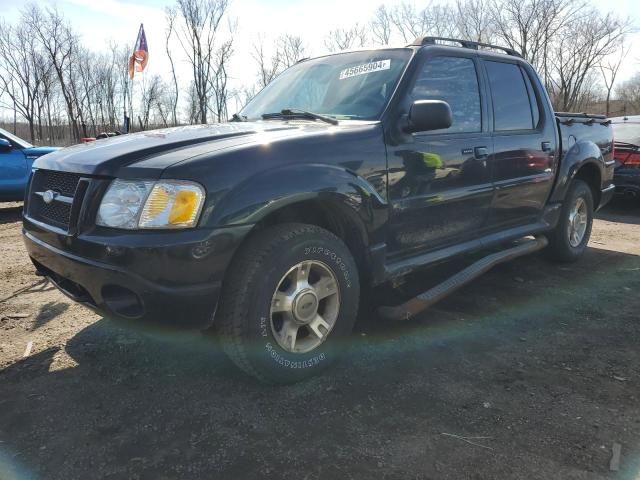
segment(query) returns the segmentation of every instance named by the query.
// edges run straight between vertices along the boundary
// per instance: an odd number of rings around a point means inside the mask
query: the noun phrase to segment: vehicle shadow
[[[559,267],[534,254],[500,266],[413,320],[393,325],[374,316],[360,319],[357,332],[345,347],[344,360],[320,377],[285,387],[265,386],[238,372],[223,354],[218,342],[198,335],[138,327],[103,319],[80,331],[64,347],[47,349],[0,370],[0,458],[10,459],[6,471],[36,472],[44,478],[306,478],[380,478],[383,471],[388,478],[441,478],[445,469],[449,478],[469,478],[471,471],[480,478],[535,478],[568,477],[577,470],[602,475],[608,474],[608,453],[599,450],[602,432],[626,445],[636,445],[640,427],[626,421],[635,411],[638,385],[612,380],[610,368],[638,367],[640,358],[636,342],[640,329],[633,317],[640,303],[623,288],[640,289],[640,256],[590,248],[581,263]],[[433,280],[429,272],[410,277],[404,296],[423,289]],[[490,452],[442,435],[486,436]],[[559,399],[571,408],[571,418],[555,417]],[[582,428],[574,418],[583,416],[600,425],[600,429]],[[598,445],[586,456],[581,446]],[[616,405],[616,415],[609,415],[609,405]],[[523,471],[544,473],[528,477]]]
[[[51,301],[39,307],[39,310],[33,322],[32,329],[37,329],[43,326],[61,315],[68,310],[69,304],[65,302],[61,302]]]
[[[0,225],[18,222],[22,219],[22,204],[13,202],[11,203],[0,203]]]
[[[623,223],[634,225],[640,225],[640,201],[616,197],[596,214],[596,218],[612,222]]]

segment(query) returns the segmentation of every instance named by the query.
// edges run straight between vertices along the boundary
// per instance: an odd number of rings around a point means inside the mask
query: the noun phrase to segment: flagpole
[[[122,127],[123,129],[125,134],[130,132],[129,131],[129,127],[127,123],[127,107],[128,85],[129,82],[128,77],[128,71],[127,74],[127,78],[125,82],[125,87],[123,90],[123,114],[124,112],[123,121]]]
[[[135,125],[135,121],[131,121],[134,115],[133,110],[133,93],[135,74],[134,75],[130,81],[129,102],[130,115],[129,116],[129,129],[132,134]]]
[[[127,86],[129,101],[129,112],[128,123],[127,120],[127,111],[126,98],[124,109],[125,117],[125,121],[127,128],[127,133],[132,132],[135,124],[135,118],[132,123],[132,118],[134,117],[133,104],[133,95],[135,71],[139,68],[139,72],[143,73],[148,59],[148,48],[145,34],[143,24],[141,23],[133,50],[133,54],[129,57],[127,73],[129,78],[127,81]]]

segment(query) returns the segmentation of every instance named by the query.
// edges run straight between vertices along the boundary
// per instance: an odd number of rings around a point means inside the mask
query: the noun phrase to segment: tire
[[[352,330],[357,316],[360,289],[358,271],[352,256],[345,244],[333,234],[316,226],[290,223],[273,226],[251,237],[237,254],[229,268],[224,284],[215,323],[224,351],[240,369],[266,383],[293,383],[317,374],[335,360]],[[309,279],[305,285],[305,273]],[[324,325],[317,319],[318,314]]]
[[[589,241],[593,222],[594,210],[593,195],[588,185],[583,181],[578,179],[574,179],[571,184],[561,211],[560,218],[555,228],[548,237],[549,243],[547,250],[550,257],[556,261],[565,262],[572,262],[576,261],[583,255]],[[572,220],[577,207],[580,212],[584,211],[584,232],[576,237],[572,237],[572,233],[577,233],[572,225]],[[578,220],[575,221],[580,224],[583,223]]]

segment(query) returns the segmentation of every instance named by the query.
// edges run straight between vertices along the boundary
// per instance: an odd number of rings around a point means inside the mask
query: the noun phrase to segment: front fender
[[[550,202],[562,202],[566,195],[570,184],[578,171],[584,166],[588,164],[592,164],[599,169],[601,179],[605,180],[605,161],[603,153],[598,145],[591,141],[586,140],[576,142],[561,158],[555,185],[552,194],[550,198]]]
[[[320,164],[301,164],[299,165],[288,165],[278,169],[261,172],[247,179],[225,194],[203,219],[203,226],[213,227],[257,223],[272,213],[289,205],[311,200],[316,201],[329,208],[347,208],[350,212],[355,213],[369,234],[374,232],[386,223],[388,213],[387,204],[371,183],[343,167]]]

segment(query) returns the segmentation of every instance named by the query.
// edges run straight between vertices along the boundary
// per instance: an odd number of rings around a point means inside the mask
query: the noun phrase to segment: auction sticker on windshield
[[[342,70],[340,73],[339,79],[341,80],[352,77],[374,72],[378,71],[389,70],[391,61],[390,59],[386,59],[355,66]]]

